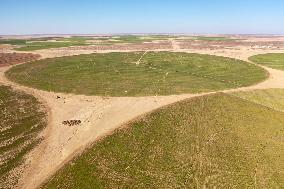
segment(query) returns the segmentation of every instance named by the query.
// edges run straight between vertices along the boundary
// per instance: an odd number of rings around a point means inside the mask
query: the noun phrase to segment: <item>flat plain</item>
[[[6,74],[7,78],[24,85],[48,91],[90,95],[109,96],[142,96],[171,95],[191,93],[209,92],[233,88],[245,87],[259,83],[267,78],[267,73],[263,69],[256,66],[240,60],[214,56],[184,53],[162,52],[149,52],[115,53],[83,55],[41,60],[17,66],[9,70]]]
[[[2,136],[0,148],[6,150],[1,157],[1,185],[5,184],[5,188],[22,188],[26,189],[43,188],[231,188],[280,188],[284,185],[283,178],[283,139],[284,107],[283,102],[284,74],[282,66],[284,49],[284,36],[261,36],[217,35],[200,36],[192,35],[143,35],[99,36],[48,35],[44,36],[7,36],[0,38],[1,65],[0,70],[0,89],[2,118],[10,121],[2,123]],[[17,139],[24,137],[17,147]],[[5,117],[7,110],[11,116]],[[19,148],[28,145],[29,149]]]

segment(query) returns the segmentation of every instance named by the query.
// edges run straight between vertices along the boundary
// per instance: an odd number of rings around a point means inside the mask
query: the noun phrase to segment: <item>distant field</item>
[[[51,40],[56,40],[61,39],[63,38],[55,37],[42,37],[40,38],[23,39],[4,39],[0,38],[0,44],[4,44],[17,45],[25,45],[30,42],[46,41]]]
[[[28,44],[27,44],[23,47],[16,48],[17,51],[31,51],[44,49],[57,48],[73,46],[83,46],[90,45],[84,42],[33,42]]]
[[[28,40],[16,39],[1,39],[0,37],[0,44],[4,44],[17,45],[25,45],[27,41]]]
[[[269,67],[275,69],[284,70],[284,53],[273,53],[269,54],[266,54],[253,56],[249,58],[249,60],[258,64]]]
[[[1,185],[0,188],[10,188],[16,184],[19,174],[18,172],[13,172],[13,170],[23,162],[23,157],[34,147],[39,143],[40,139],[37,135],[43,130],[46,125],[46,114],[44,109],[35,98],[29,95],[20,92],[14,91],[9,87],[0,86],[0,155],[0,181]]]
[[[201,36],[193,38],[197,40],[210,41],[235,41],[236,39],[229,38],[225,37],[208,37]]]
[[[284,152],[283,140],[284,132],[284,113],[279,112],[233,96],[222,94],[199,97],[180,102],[158,110],[146,116],[128,124],[126,128],[118,130],[112,135],[105,138],[95,144],[61,170],[41,188],[87,188],[91,186],[95,188],[142,188],[281,188],[284,184],[284,164],[283,160]]]
[[[44,49],[57,48],[75,46],[101,45],[107,45],[124,44],[128,43],[129,44],[137,44],[147,42],[151,42],[155,41],[164,40],[174,39],[179,40],[179,37],[205,41],[233,41],[237,39],[235,39],[224,37],[210,37],[200,36],[196,37],[188,36],[161,35],[160,35],[120,35],[116,36],[106,36],[102,37],[88,36],[82,36],[60,37],[46,37],[26,39],[0,39],[0,44],[5,44],[16,45],[20,47],[14,48],[19,51],[31,51]]]
[[[167,40],[170,38],[174,38],[174,36],[160,35],[139,36],[133,35],[124,35],[120,36],[99,37],[85,36],[73,36],[65,38],[63,37],[46,37],[42,38],[20,39],[0,39],[0,44],[20,45],[21,47],[16,48],[16,50],[21,51],[31,51],[44,49],[57,48],[73,46],[77,46],[100,45],[111,45],[123,43],[136,43],[151,42],[154,40]]]
[[[6,72],[6,76],[11,80],[27,86],[49,91],[91,95],[112,96],[132,96],[161,95],[206,92],[252,85],[261,81],[267,78],[267,73],[262,69],[254,65],[239,60],[215,56],[183,53],[159,52],[138,52],[134,53],[119,53],[97,54],[75,56],[41,60],[17,66]]]
[[[20,45],[21,47],[16,48],[16,50],[21,51],[31,51],[43,49],[56,48],[72,46],[83,46],[88,45],[85,41],[89,38],[84,39],[75,37],[73,38],[53,38],[49,37],[47,38],[34,38],[25,40],[21,39],[0,39],[0,44],[7,44],[16,45]],[[70,40],[65,40],[68,39]]]
[[[242,92],[232,93],[235,95],[247,100],[269,107],[276,110],[283,111],[284,113],[284,89],[269,89],[265,90],[258,90],[247,92]]]
[[[156,40],[164,40],[173,39],[177,38],[177,36],[165,35],[147,35],[143,36],[121,36],[117,39],[120,40],[122,42],[138,43],[141,42],[150,42]]]
[[[116,44],[117,43],[134,43],[149,42],[153,41],[154,38],[148,37],[150,38],[145,37],[137,36],[128,35],[130,36],[119,36],[112,38],[117,40]]]

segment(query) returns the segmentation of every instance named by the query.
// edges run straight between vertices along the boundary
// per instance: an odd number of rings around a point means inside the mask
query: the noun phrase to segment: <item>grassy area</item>
[[[117,44],[126,43],[135,44],[139,43],[150,42],[160,40],[165,40],[177,38],[177,36],[165,35],[122,35],[118,36],[102,37],[96,38],[96,40],[100,40],[104,43],[109,42],[107,43],[113,44]]]
[[[0,44],[4,44],[17,45],[25,45],[27,41],[28,40],[16,39],[0,39]]]
[[[88,40],[94,40],[94,37],[88,36],[70,36],[72,37],[64,38],[60,39],[60,41],[72,41],[81,42],[79,41],[84,42]]]
[[[112,45],[122,43],[136,43],[149,42],[154,40],[160,39],[162,39],[161,36],[157,36],[157,39],[156,39],[156,35],[150,38],[144,38],[140,36],[135,36],[129,35],[131,36],[120,36],[112,37],[100,38],[96,38],[88,36],[73,36],[66,38],[51,37],[35,38],[28,39],[24,40],[20,39],[0,39],[0,44],[6,44],[17,45],[21,47],[16,48],[16,50],[21,51],[31,51],[44,49],[57,48],[75,46],[99,45]],[[98,40],[101,42],[87,42],[91,40]]]
[[[69,41],[63,42],[65,41],[50,42],[46,41],[48,42],[36,42],[26,43],[25,46],[17,48],[14,50],[21,51],[31,51],[44,49],[57,48],[65,47],[76,46],[82,46],[91,45],[89,44],[84,42],[80,42],[74,41],[76,42]]]
[[[150,42],[156,40],[166,40],[170,38],[174,38],[174,36],[162,35],[137,36],[135,35],[124,35],[120,36],[98,37],[86,36],[82,36],[60,37],[46,37],[26,39],[22,40],[23,39],[0,39],[0,44],[6,44],[17,45],[22,46],[15,49],[21,51],[31,51],[43,49],[57,48],[64,47],[75,46],[98,45],[112,45],[124,43],[129,43],[133,44],[137,43]],[[98,40],[95,42],[89,42],[93,40]]]
[[[142,36],[130,35],[126,36],[128,35],[124,36],[120,36],[117,38],[120,42],[133,43],[134,43],[151,42],[157,40],[165,40],[177,38],[176,36],[166,35],[148,35]]]
[[[211,37],[199,36],[193,39],[195,39],[195,40],[210,41],[235,41],[235,39],[224,37]]]
[[[178,38],[181,36],[173,35],[145,35],[147,36],[143,36],[141,37],[148,38],[157,40],[161,40],[174,39]]]
[[[270,54],[265,54],[253,56],[249,58],[249,60],[255,63],[275,69],[284,70],[284,53],[272,53]]]
[[[140,36],[128,35],[124,35],[126,36],[119,36],[115,39],[119,40],[119,43],[137,43],[148,42],[152,41],[151,39],[147,39]]]
[[[1,188],[11,188],[16,184],[18,177],[19,172],[14,172],[14,169],[18,167],[23,161],[24,156],[37,144],[39,143],[40,139],[37,135],[43,130],[46,125],[46,114],[44,109],[35,98],[29,95],[20,92],[14,91],[9,87],[0,86],[0,155],[0,178]]]
[[[283,160],[284,152],[283,144],[284,126],[284,113],[272,110],[260,105],[235,97],[223,94],[218,94],[186,100],[158,110],[140,119],[128,124],[126,128],[118,130],[112,135],[105,138],[96,143],[90,148],[63,168],[41,188],[154,188],[281,188],[284,184]]]
[[[49,91],[91,95],[112,96],[132,96],[161,95],[206,92],[251,85],[264,80],[267,76],[266,72],[262,69],[254,65],[239,60],[215,56],[183,53],[159,52],[149,52],[145,54],[142,52],[134,53],[117,53],[99,54],[83,55],[41,60],[21,65],[16,66],[6,72],[6,76],[10,79],[21,84],[32,87]]]
[[[105,40],[109,40],[108,42],[114,44],[128,43],[133,44],[137,44],[147,42],[151,42],[157,40],[167,40],[171,37],[170,36],[150,35],[143,36],[135,35],[123,35],[119,36],[114,36],[107,38],[101,38],[103,42],[107,42]]]
[[[42,38],[38,38],[22,39],[1,39],[0,37],[0,44],[4,44],[17,45],[25,45],[29,43],[41,41],[56,40],[62,39],[64,38],[52,37],[40,37]]]
[[[235,95],[244,99],[272,108],[276,110],[283,111],[284,113],[284,90],[282,89],[268,89],[266,90],[258,90],[246,92],[242,92],[232,93]]]
[[[0,44],[4,44],[17,45],[21,47],[16,48],[16,50],[21,51],[31,51],[43,49],[56,48],[74,46],[84,46],[89,45],[92,43],[87,43],[87,40],[90,40],[94,38],[86,37],[75,36],[73,37],[68,38],[58,37],[43,37],[39,38],[21,39],[0,39]]]

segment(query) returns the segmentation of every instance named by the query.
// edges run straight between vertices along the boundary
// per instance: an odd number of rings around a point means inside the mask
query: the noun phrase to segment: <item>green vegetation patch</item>
[[[48,182],[41,188],[281,188],[284,184],[283,160],[284,152],[283,138],[284,134],[284,113],[279,112],[236,97],[223,94],[217,94],[182,101],[158,110],[129,124],[123,129],[118,130],[112,135],[105,138],[98,142],[62,169]]]
[[[226,37],[211,37],[199,36],[194,38],[195,40],[210,41],[234,41],[237,39],[234,39]]]
[[[28,40],[16,39],[0,39],[0,44],[4,44],[17,45],[25,45],[27,41]]]
[[[134,96],[157,95],[163,95],[205,92],[214,91],[252,85],[266,79],[267,75],[263,69],[251,64],[239,60],[215,56],[183,53],[159,52],[150,52],[146,53],[142,52],[130,53],[114,53],[83,55],[41,60],[13,67],[5,75],[10,79],[24,85],[48,91],[91,95],[110,96]]]
[[[38,38],[22,39],[1,39],[0,37],[0,44],[4,44],[17,45],[27,45],[29,43],[41,41],[56,40],[58,40],[62,38],[54,37],[40,37],[42,38]]]
[[[122,44],[126,43],[133,44],[140,44],[146,42],[152,42],[154,41],[174,39],[178,37],[177,36],[165,35],[121,35],[119,36],[99,37],[95,38],[96,40],[100,40],[102,41],[101,44],[113,44],[111,45],[118,44]]]
[[[19,172],[13,170],[18,167],[23,161],[24,156],[36,145],[41,141],[38,135],[45,127],[47,123],[46,118],[46,113],[44,107],[33,97],[29,95],[16,91],[12,90],[10,87],[0,86],[0,155],[0,178],[1,188],[13,188],[17,182]]]
[[[146,42],[150,42],[153,40],[151,39],[144,38],[140,36],[129,35],[125,35],[127,36],[119,36],[115,39],[120,40],[117,42],[130,43],[139,43]]]
[[[39,38],[21,39],[0,39],[0,44],[7,44],[21,46],[16,48],[16,50],[21,51],[31,51],[45,49],[56,48],[74,46],[83,46],[90,45],[93,43],[88,43],[88,40],[91,40],[95,38],[80,36],[74,36],[72,37],[67,38],[59,37],[43,37]]]
[[[151,42],[157,40],[164,40],[173,39],[177,38],[177,36],[165,35],[149,35],[141,36],[131,35],[127,35],[125,36],[119,36],[115,38],[118,40],[120,41],[118,42],[134,43]]]
[[[59,40],[64,41],[73,41],[80,42],[78,41],[84,42],[89,40],[93,40],[96,38],[89,36],[70,36],[72,37],[62,38]]]
[[[284,70],[284,53],[272,53],[268,54],[265,54],[253,56],[249,58],[249,60],[255,63],[265,66],[275,69]]]
[[[150,35],[143,36],[135,35],[123,35],[119,36],[114,36],[106,37],[96,38],[97,40],[101,40],[101,44],[109,44],[113,45],[118,44],[123,44],[127,43],[132,44],[140,44],[146,42],[151,42],[157,40],[168,40],[169,38],[168,36],[164,36],[156,35],[158,36]]]
[[[14,49],[21,51],[31,51],[44,49],[57,48],[75,46],[101,45],[110,45],[130,43],[131,44],[137,44],[145,42],[151,42],[157,40],[167,40],[171,38],[176,38],[175,36],[163,35],[147,35],[143,36],[135,35],[123,35],[119,36],[108,36],[104,37],[88,36],[82,36],[60,37],[45,37],[25,39],[0,39],[0,44],[7,44],[21,46]]]
[[[25,46],[17,48],[14,50],[21,51],[31,51],[44,49],[57,48],[65,47],[76,46],[83,46],[90,45],[84,42],[72,41],[58,41],[50,42],[46,41],[48,42],[34,42],[26,43]]]
[[[258,90],[246,92],[241,92],[233,93],[233,95],[235,95],[244,99],[260,104],[271,108],[276,110],[283,111],[284,113],[284,90],[282,89],[268,89],[266,90]]]

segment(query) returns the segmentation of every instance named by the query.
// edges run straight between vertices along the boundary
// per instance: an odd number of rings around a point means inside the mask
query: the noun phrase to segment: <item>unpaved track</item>
[[[143,58],[148,52],[149,51],[145,51],[141,56],[137,62],[136,61],[136,65],[138,65],[142,62],[141,61]]]
[[[153,97],[121,97],[105,98],[93,96],[76,95],[47,92],[22,86],[7,80],[3,73],[11,67],[4,67],[0,69],[0,83],[11,86],[16,89],[24,91],[35,96],[47,106],[49,110],[49,125],[43,134],[45,138],[43,142],[29,155],[26,167],[22,178],[19,183],[19,188],[24,188],[31,189],[36,188],[58,170],[62,166],[95,141],[108,134],[120,126],[137,117],[161,107],[184,99],[204,95],[209,93],[165,96]],[[237,89],[222,91],[227,92],[245,90],[249,90],[275,88],[284,88],[284,72],[266,68],[270,75],[269,79],[261,83],[254,86]],[[268,53],[268,51],[264,52],[255,51],[248,53],[247,51],[237,52],[225,51],[211,52],[199,51],[198,53],[218,55],[246,60],[251,55],[262,53]],[[62,121],[76,119],[82,120],[82,124],[70,127],[62,124]],[[71,52],[67,53],[64,50],[64,54],[53,54],[54,57],[74,55],[75,54],[87,54],[94,53],[94,51]],[[51,51],[38,51],[44,58],[49,57],[53,57]],[[194,52],[190,50],[187,51],[175,49],[171,51]],[[98,53],[111,52],[109,51],[99,51]]]

